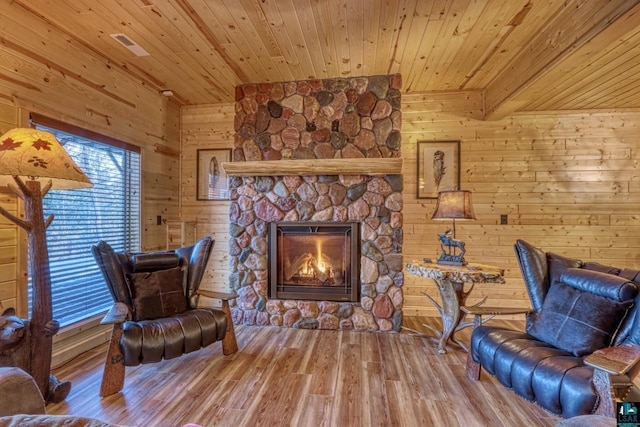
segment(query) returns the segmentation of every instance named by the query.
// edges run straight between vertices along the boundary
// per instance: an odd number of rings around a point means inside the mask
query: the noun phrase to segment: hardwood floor
[[[404,331],[400,334],[288,329],[275,327],[236,326],[239,352],[224,357],[219,343],[181,357],[159,363],[127,368],[125,387],[121,393],[101,399],[98,395],[106,345],[86,353],[54,371],[60,379],[73,381],[72,391],[65,402],[48,405],[47,413],[82,415],[126,426],[181,426],[187,423],[196,423],[205,426],[420,426],[553,426],[559,419],[506,389],[484,372],[479,383],[468,380],[465,374],[466,351],[451,345],[447,354],[437,355],[436,341]],[[439,319],[411,317],[405,319],[405,326],[415,330],[426,330],[421,325],[425,323],[437,326]],[[467,343],[470,329],[458,333]]]

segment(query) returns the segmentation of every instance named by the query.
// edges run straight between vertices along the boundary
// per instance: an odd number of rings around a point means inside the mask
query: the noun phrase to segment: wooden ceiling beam
[[[485,91],[485,120],[498,120],[516,111],[522,106],[528,103],[530,99],[520,99],[519,95],[536,83],[548,72],[560,63],[566,60],[580,48],[614,24],[638,5],[638,0],[628,0],[612,2],[607,0],[571,0],[562,5],[548,25],[535,35],[510,65],[501,72],[488,86]]]

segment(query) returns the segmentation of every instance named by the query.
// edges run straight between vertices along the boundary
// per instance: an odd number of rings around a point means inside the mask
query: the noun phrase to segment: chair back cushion
[[[180,265],[180,257],[174,252],[153,252],[149,253],[140,253],[131,255],[129,262],[130,268],[132,272],[144,272],[160,270],[176,267]]]
[[[527,331],[532,337],[580,357],[601,348],[610,346],[615,335],[629,308],[633,306],[633,300],[638,292],[636,285],[625,278],[590,270],[571,268],[564,271],[559,280],[552,283],[537,318],[529,326]]]
[[[126,262],[127,258],[125,255],[116,253],[110,245],[104,241],[100,241],[97,245],[92,246],[92,252],[97,264],[103,276],[114,301],[123,303],[131,309],[132,303],[128,286],[126,282],[125,273],[123,269],[123,262]]]
[[[194,245],[176,249],[175,253],[182,259],[183,264],[188,265],[188,274],[186,282],[186,291],[188,307],[191,309],[196,308],[198,304],[198,300],[196,292],[200,285],[210,257],[211,251],[215,242],[209,235],[197,241]]]
[[[567,257],[557,254],[551,252],[547,252],[546,256],[548,265],[550,285],[557,281],[559,281],[562,275],[567,269],[574,268],[583,268],[583,263],[581,260]]]
[[[550,286],[559,279],[562,272],[568,268],[577,268],[583,264],[580,260],[569,258],[552,253],[548,253],[519,238],[514,245],[517,260],[533,310],[527,317],[533,321],[542,308],[542,306]]]
[[[542,250],[522,240],[517,240],[514,246],[517,261],[521,271],[533,310],[538,313],[541,310],[543,302],[550,285],[548,270],[546,253]]]

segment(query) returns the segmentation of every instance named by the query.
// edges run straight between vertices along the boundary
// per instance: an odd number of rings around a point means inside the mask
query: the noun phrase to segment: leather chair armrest
[[[610,347],[597,350],[584,359],[585,364],[604,371],[613,375],[621,375],[626,374],[634,368],[638,369],[640,360],[640,346],[617,346],[615,347]]]
[[[597,350],[583,359],[586,365],[594,367],[593,384],[599,399],[599,403],[594,414],[616,417],[616,401],[626,401],[634,387],[633,380],[640,370],[640,346],[616,346]]]
[[[123,323],[126,321],[131,319],[131,313],[129,309],[126,304],[120,302],[116,302],[102,320],[100,324],[114,324]]]
[[[196,291],[197,295],[203,296],[209,298],[218,299],[223,301],[227,301],[232,300],[238,297],[238,294],[234,292],[229,293],[223,292],[212,291],[200,289]]]

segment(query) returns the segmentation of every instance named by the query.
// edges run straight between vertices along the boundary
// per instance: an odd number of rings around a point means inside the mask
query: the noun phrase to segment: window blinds
[[[87,131],[82,136],[39,124],[43,121],[33,120],[37,128],[54,133],[73,159],[91,180],[95,187],[87,189],[50,191],[43,201],[45,216],[53,212],[55,218],[47,230],[47,235],[52,287],[53,317],[63,326],[106,312],[114,304],[91,252],[91,246],[103,239],[117,251],[140,251],[140,155],[123,143],[116,146],[87,137]],[[31,286],[29,286],[29,307],[31,307]]]

